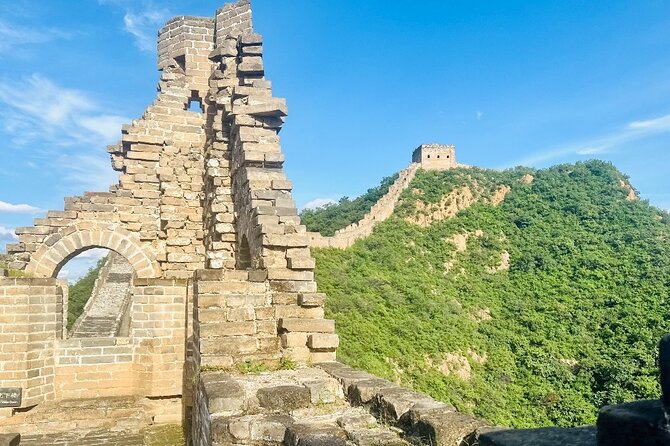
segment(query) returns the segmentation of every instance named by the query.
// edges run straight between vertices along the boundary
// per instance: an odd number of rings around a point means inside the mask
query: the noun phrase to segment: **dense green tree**
[[[306,209],[302,211],[300,215],[302,223],[307,226],[308,231],[319,232],[325,236],[330,236],[334,235],[336,231],[360,220],[367,214],[375,203],[388,192],[389,188],[398,177],[398,173],[382,180],[379,186],[370,189],[363,195],[353,200],[346,197],[341,198],[337,204],[329,204],[316,209]]]
[[[640,200],[628,201],[627,178],[607,162],[593,161],[538,170],[523,168],[501,171],[462,169],[440,172],[419,172],[390,219],[378,225],[372,235],[346,250],[314,249],[319,288],[328,294],[327,315],[335,319],[342,342],[338,355],[346,363],[401,382],[497,424],[519,427],[554,425],[568,426],[593,423],[601,405],[643,398],[658,398],[656,350],[659,337],[670,330],[670,226],[667,214]],[[476,192],[477,201],[451,219],[442,219],[425,228],[411,223],[411,218],[431,204],[437,206],[450,191],[465,186]],[[312,221],[337,217],[338,205],[311,212]],[[500,205],[494,206],[486,199],[503,186],[512,188]],[[466,251],[458,251],[450,240],[456,234],[468,234]],[[509,253],[509,268],[501,268],[503,251]]]

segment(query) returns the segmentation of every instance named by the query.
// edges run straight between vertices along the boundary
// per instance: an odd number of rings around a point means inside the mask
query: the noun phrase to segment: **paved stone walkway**
[[[144,435],[138,433],[134,434],[123,432],[93,432],[86,434],[55,434],[23,437],[21,441],[21,446],[44,446],[48,445],[69,446],[144,446]]]
[[[125,258],[115,253],[110,253],[110,269],[106,279],[99,287],[91,298],[91,305],[80,324],[76,328],[72,335],[73,338],[107,337],[113,337],[118,335],[121,314],[125,309],[129,299],[133,271],[132,267]]]
[[[140,432],[129,432],[125,431],[117,432],[104,431],[82,432],[29,436],[22,437],[21,442],[21,446],[45,446],[49,445],[60,446],[184,446],[185,442],[181,430],[181,426],[171,425],[166,426],[157,426],[148,428]]]

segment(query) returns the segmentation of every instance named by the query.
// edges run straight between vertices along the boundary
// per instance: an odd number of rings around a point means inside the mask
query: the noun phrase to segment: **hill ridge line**
[[[398,173],[398,177],[390,187],[386,194],[377,201],[372,207],[369,212],[365,214],[361,220],[335,232],[335,236],[324,236],[317,232],[308,232],[309,244],[310,248],[330,248],[345,249],[352,246],[357,241],[371,235],[375,226],[389,218],[393,213],[401,194],[409,185],[413,179],[422,164],[413,162]]]

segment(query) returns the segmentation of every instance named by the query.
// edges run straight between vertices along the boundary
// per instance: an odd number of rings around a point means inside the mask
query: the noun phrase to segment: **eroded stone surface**
[[[598,432],[598,444],[605,446],[651,446],[670,445],[670,421],[660,400],[648,400],[603,407],[600,411],[597,422]]]
[[[596,430],[594,427],[566,428],[548,427],[550,428],[506,430],[499,430],[481,433],[478,438],[479,446],[591,446],[596,446]]]

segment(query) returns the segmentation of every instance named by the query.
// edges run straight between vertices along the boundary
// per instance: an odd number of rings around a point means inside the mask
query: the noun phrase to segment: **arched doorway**
[[[72,257],[64,264],[60,266],[58,277],[69,282],[67,298],[64,304],[64,320],[67,320],[66,331],[68,338],[96,338],[127,337],[129,333],[134,270],[132,266],[124,256],[108,249],[92,248]]]

